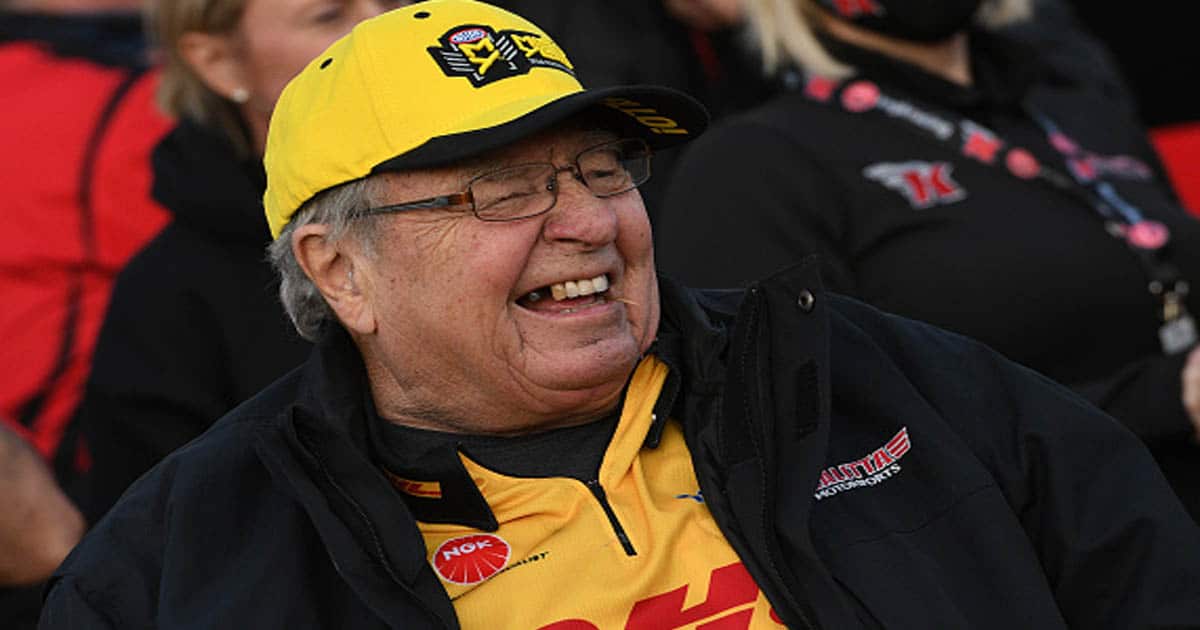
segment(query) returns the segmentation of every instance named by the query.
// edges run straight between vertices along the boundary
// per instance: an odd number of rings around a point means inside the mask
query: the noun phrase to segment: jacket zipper
[[[756,343],[760,334],[760,311],[765,298],[758,287],[751,287],[749,292],[752,299],[746,323],[743,354],[741,362],[742,378],[748,378],[748,365],[754,365],[757,369],[758,356]],[[771,548],[778,548],[778,540],[773,538],[767,550],[766,561],[770,571],[777,578],[776,583],[782,586],[783,596],[787,599],[795,599],[787,596],[795,592],[792,585],[787,583],[775,557],[771,554]],[[794,602],[789,601],[791,609],[806,630],[815,630],[819,627],[810,619],[801,606]],[[761,412],[755,401],[747,400],[745,409],[748,416],[758,416]],[[759,461],[763,461],[760,453]]]
[[[599,503],[604,511],[615,533],[625,552],[629,556],[636,556],[637,554],[627,534],[612,508],[609,502],[605,491],[598,479],[593,479],[588,481],[584,482],[586,486]]]

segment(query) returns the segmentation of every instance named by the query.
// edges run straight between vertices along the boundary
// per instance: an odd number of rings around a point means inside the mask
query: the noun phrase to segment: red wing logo
[[[879,163],[866,167],[863,171],[864,176],[902,194],[914,209],[927,209],[937,205],[949,204],[966,199],[967,193],[951,177],[953,166],[946,162],[907,161],[899,163]]]
[[[551,40],[535,33],[513,30],[495,31],[490,27],[482,25],[461,25],[446,32],[439,40],[441,46],[427,49],[444,73],[451,77],[467,77],[475,88],[503,79],[523,75],[538,67],[550,68],[574,75],[574,71],[564,52]]]
[[[507,542],[498,536],[490,534],[475,534],[451,539],[444,542],[434,551],[432,562],[438,574],[448,582],[461,585],[471,585],[479,583],[495,575],[505,568],[510,558],[511,549]]]
[[[898,474],[902,470],[898,462],[912,449],[906,427],[904,427],[886,443],[861,459],[826,468],[821,474],[815,497],[818,501],[835,495],[841,492],[863,487],[874,486]]]

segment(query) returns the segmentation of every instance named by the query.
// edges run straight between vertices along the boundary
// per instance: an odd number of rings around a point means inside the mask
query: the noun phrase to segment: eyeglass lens
[[[470,185],[476,215],[483,220],[510,220],[536,215],[548,210],[554,205],[557,195],[557,167],[549,163],[534,163],[505,168],[477,177]],[[626,192],[645,182],[649,175],[649,150],[641,140],[619,140],[587,149],[577,156],[575,165],[586,187],[597,197],[609,197]]]

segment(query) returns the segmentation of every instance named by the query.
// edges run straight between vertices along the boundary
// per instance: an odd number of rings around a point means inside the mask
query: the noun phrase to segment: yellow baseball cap
[[[684,93],[658,86],[632,86],[584,90],[564,52],[545,32],[521,17],[485,3],[469,0],[430,0],[398,9],[360,23],[352,32],[334,43],[295,77],[283,91],[271,119],[264,160],[268,179],[264,205],[272,237],[277,237],[300,206],[323,190],[376,173],[439,166],[507,145],[589,109],[611,112],[613,125],[658,149],[682,143],[701,133],[709,120],[703,107]]]

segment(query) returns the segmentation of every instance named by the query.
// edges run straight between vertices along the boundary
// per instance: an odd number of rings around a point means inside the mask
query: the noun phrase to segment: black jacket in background
[[[1061,388],[965,339],[820,291],[812,268],[772,277],[745,293],[697,294],[666,281],[660,284],[664,316],[653,352],[671,368],[656,408],[658,422],[680,421],[707,507],[782,621],[792,628],[1138,629],[1200,627],[1200,533],[1171,494],[1142,445],[1118,424]],[[169,457],[133,487],[61,566],[48,594],[41,629],[162,628],[458,628],[453,606],[437,578],[407,501],[424,501],[397,492],[371,457],[364,406],[368,396],[362,360],[341,327],[333,327],[307,363],[219,421],[205,436]],[[823,470],[870,453],[904,428],[912,446],[884,480],[814,496]],[[546,584],[547,597],[572,597],[570,584]],[[650,431],[645,448],[654,448],[662,425]]]
[[[259,161],[239,158],[222,135],[185,121],[160,143],[154,154],[154,197],[175,214],[172,223],[128,264],[118,279],[98,343],[80,420],[94,463],[83,486],[82,507],[92,523],[110,507],[130,483],[173,450],[202,433],[212,422],[302,361],[310,347],[296,333],[277,300],[278,281],[264,254],[270,237],[260,199],[266,182]]]
[[[822,103],[797,89],[709,131],[686,149],[655,231],[660,268],[694,286],[740,286],[816,252],[824,261],[824,275],[831,287],[885,309],[977,338],[1014,360],[1075,388],[1144,438],[1192,514],[1200,520],[1200,454],[1181,401],[1180,374],[1186,354],[1163,357],[1158,338],[1160,303],[1148,293],[1146,272],[1124,242],[1108,234],[1091,206],[1042,182],[1019,180],[1006,171],[1002,154],[996,165],[985,165],[899,119],[877,112],[852,113],[839,106],[840,90]],[[1185,213],[1156,169],[1157,160],[1132,112],[1087,82],[1067,81],[1041,64],[1032,52],[1006,40],[975,32],[971,41],[976,87],[965,89],[910,66],[839,43],[832,48],[889,96],[948,120],[962,116],[991,129],[1007,142],[1029,149],[1041,162],[1065,173],[1064,161],[1026,110],[1030,106],[1049,117],[1084,148],[1105,156],[1132,156],[1148,166],[1152,179],[1111,176],[1112,184],[1150,217],[1169,226],[1174,237],[1166,253],[1193,286],[1200,286],[1200,224]],[[866,175],[868,167],[944,163],[961,196],[926,208],[914,207],[898,189]],[[1192,313],[1200,313],[1200,292],[1193,291],[1187,302]]]

